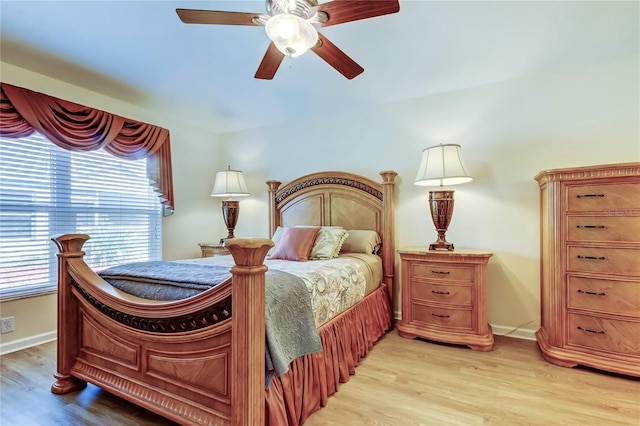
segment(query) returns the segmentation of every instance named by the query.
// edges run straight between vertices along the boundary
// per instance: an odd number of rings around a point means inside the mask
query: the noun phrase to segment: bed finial
[[[384,277],[383,280],[387,286],[389,294],[392,313],[392,319],[395,307],[394,301],[396,300],[394,287],[395,273],[394,269],[395,261],[395,180],[397,173],[391,170],[380,171],[383,180],[382,184],[383,198],[383,217],[382,236],[383,244],[381,249],[382,253]]]
[[[59,256],[62,254],[68,257],[80,257],[84,256],[84,252],[82,252],[82,248],[85,242],[89,240],[90,236],[86,234],[62,234],[60,235],[54,235],[51,239],[56,245],[60,251]]]
[[[276,212],[275,210],[276,206],[275,197],[278,190],[282,182],[275,180],[267,180],[266,183],[268,187],[269,199],[269,238],[271,238],[275,232],[275,230],[280,223],[280,218],[276,216]]]
[[[59,249],[58,258],[58,313],[57,326],[58,332],[57,355],[57,370],[53,377],[57,380],[51,385],[51,392],[55,394],[63,394],[84,388],[87,383],[69,374],[74,363],[75,355],[78,351],[78,343],[77,326],[79,319],[77,301],[72,295],[73,280],[69,272],[68,262],[82,257],[86,254],[81,250],[84,243],[91,238],[85,234],[64,234],[62,235],[54,235],[51,239]],[[60,330],[74,330],[74,332],[66,333],[61,333]]]

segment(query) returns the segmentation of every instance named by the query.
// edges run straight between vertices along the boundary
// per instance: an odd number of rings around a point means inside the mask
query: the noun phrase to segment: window
[[[50,239],[53,235],[67,233],[86,233],[92,237],[84,246],[86,262],[95,270],[126,262],[161,259],[161,206],[157,195],[151,187],[146,174],[146,160],[131,161],[119,159],[104,151],[78,152],[63,150],[36,133],[31,136],[17,139],[0,138],[0,300],[4,301],[27,296],[55,292],[57,283],[57,249]]]

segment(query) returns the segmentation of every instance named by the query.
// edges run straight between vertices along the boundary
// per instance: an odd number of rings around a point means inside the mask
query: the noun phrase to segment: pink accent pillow
[[[303,228],[285,228],[282,233],[273,253],[271,254],[270,259],[279,259],[297,261],[307,261],[316,238],[321,228],[319,227],[307,227]]]

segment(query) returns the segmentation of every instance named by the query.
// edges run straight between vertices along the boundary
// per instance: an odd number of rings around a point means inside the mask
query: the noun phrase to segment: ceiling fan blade
[[[335,0],[330,2],[324,3],[319,6],[318,10],[327,14],[328,20],[320,26],[328,26],[365,19],[398,12],[400,7],[398,0],[369,0],[365,1],[345,0]]]
[[[257,18],[261,15],[257,13],[231,12],[189,9],[176,9],[176,13],[177,13],[182,22],[189,24],[208,24],[231,25],[242,25],[251,26],[262,25],[254,23],[253,18]]]
[[[278,50],[273,41],[269,46],[263,58],[255,75],[255,78],[260,79],[271,80],[274,76],[284,58],[284,54]]]
[[[362,73],[364,69],[354,61],[324,36],[319,33],[318,35],[320,42],[315,46],[311,48],[316,54],[348,79],[352,79]]]

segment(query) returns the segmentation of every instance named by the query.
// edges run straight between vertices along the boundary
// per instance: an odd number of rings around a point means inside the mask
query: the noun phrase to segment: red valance
[[[133,160],[147,158],[147,174],[163,205],[170,211],[174,211],[170,142],[169,130],[160,127],[136,121],[29,90],[0,82],[0,136],[15,138],[27,136],[36,131],[48,138],[51,142],[64,149],[74,151],[90,151],[102,148],[116,157]]]

